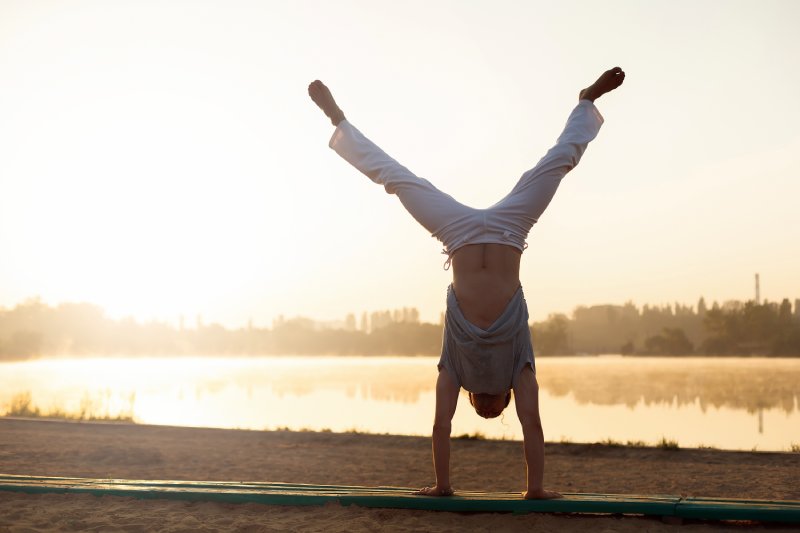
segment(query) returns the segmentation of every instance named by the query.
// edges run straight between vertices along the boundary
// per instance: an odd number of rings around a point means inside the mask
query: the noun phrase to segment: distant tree
[[[706,304],[706,303],[703,297],[700,297],[700,298],[697,305],[697,314],[701,317],[702,317],[706,314],[708,310]]]
[[[555,314],[549,316],[546,321],[535,324],[532,328],[532,334],[534,349],[535,352],[542,355],[562,355],[571,353],[568,344],[568,328],[569,320],[564,314]]]
[[[779,318],[782,323],[787,323],[791,322],[792,316],[792,307],[788,298],[784,298],[780,304],[779,313]]]
[[[635,351],[635,347],[633,342],[632,341],[628,341],[620,347],[620,354],[623,355],[630,355],[634,353]]]
[[[778,356],[798,356],[800,353],[800,324],[794,323],[791,326],[783,330],[776,339],[773,340],[771,348],[771,354]]]
[[[37,356],[42,355],[44,342],[43,333],[36,331],[24,330],[14,332],[8,342],[4,344],[3,348],[8,359],[25,359]]]
[[[715,301],[711,309],[707,312],[703,320],[705,328],[707,332],[707,337],[703,343],[702,347],[702,351],[709,355],[727,355],[736,353],[736,347],[738,343],[739,320],[735,313],[728,313],[719,308]]]
[[[664,328],[662,334],[650,337],[645,340],[645,353],[651,355],[684,355],[691,354],[694,350],[693,346],[682,329],[676,328]]]
[[[371,313],[370,318],[370,332],[373,332],[392,323],[392,315],[391,311],[380,311]]]
[[[439,326],[431,324],[414,324],[407,322],[393,322],[371,333],[369,338],[371,350],[363,355],[433,355],[441,351],[442,331]]]

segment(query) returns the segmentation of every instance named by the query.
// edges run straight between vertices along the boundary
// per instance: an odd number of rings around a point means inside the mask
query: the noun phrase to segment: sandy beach
[[[34,420],[0,419],[0,472],[8,474],[107,478],[290,482],[315,484],[421,486],[432,482],[429,439],[417,437],[279,431],[273,432]],[[464,514],[329,506],[308,508],[165,501],[81,495],[34,495],[0,492],[0,531],[96,530],[101,531],[371,531],[381,529],[403,531],[514,531],[524,529],[554,531],[674,531],[674,527],[654,518],[557,515]],[[595,492],[629,494],[665,494],[739,498],[800,500],[800,454],[706,450],[672,450],[555,443],[547,445],[546,486],[566,492]],[[520,442],[454,439],[453,443],[452,476],[455,490],[518,491],[524,489],[524,465]],[[756,524],[691,523],[683,524],[686,530],[757,530],[768,527]],[[769,530],[798,530],[791,527],[769,526]]]

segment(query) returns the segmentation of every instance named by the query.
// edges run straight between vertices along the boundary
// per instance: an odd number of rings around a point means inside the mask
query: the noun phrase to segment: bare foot
[[[437,486],[432,487],[425,487],[413,493],[415,495],[435,496],[440,497],[452,496],[454,493],[453,489],[449,487],[445,488],[441,488]]]
[[[329,89],[319,80],[314,80],[308,87],[308,92],[310,97],[331,121],[334,126],[337,126],[345,117],[343,113],[336,103]]]
[[[523,499],[552,499],[563,498],[563,495],[557,492],[541,489],[533,491],[529,490],[522,493]]]
[[[579,99],[585,99],[593,101],[606,93],[618,88],[623,82],[625,78],[625,74],[619,66],[606,71],[590,86],[580,91]]]

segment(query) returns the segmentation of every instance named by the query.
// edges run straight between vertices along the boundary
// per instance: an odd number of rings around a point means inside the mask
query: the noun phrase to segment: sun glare
[[[535,164],[562,124],[579,88],[614,57],[631,73],[624,89],[600,105],[606,119],[603,131],[531,234],[529,255],[540,254],[522,264],[521,281],[536,291],[536,313],[569,312],[577,305],[633,299],[640,303],[745,297],[742,280],[763,271],[768,298],[797,297],[798,255],[789,256],[797,183],[787,179],[797,167],[794,108],[779,103],[791,101],[798,74],[784,62],[798,46],[789,17],[753,7],[721,22],[712,46],[699,26],[686,27],[682,9],[660,12],[658,32],[645,33],[653,14],[641,7],[629,10],[632,22],[610,39],[595,21],[603,10],[586,5],[577,19],[569,10],[510,3],[512,12],[446,2],[436,7],[388,4],[367,11],[354,4],[245,3],[238,10],[215,4],[188,10],[183,4],[7,3],[0,10],[0,133],[0,247],[12,260],[0,261],[1,305],[11,306],[37,295],[49,303],[86,300],[106,307],[110,315],[171,320],[200,313],[235,327],[253,317],[264,325],[280,314],[302,314],[328,320],[361,311],[416,305],[428,321],[437,318],[443,300],[430,287],[444,285],[436,243],[408,217],[399,202],[342,162],[325,146],[332,129],[306,95],[308,81],[323,77],[333,88],[349,116],[388,152],[445,191],[470,204],[485,207],[509,190],[519,173]],[[760,82],[743,84],[738,69],[707,71],[701,65],[718,64],[721,45],[725,56],[751,58]],[[671,90],[668,98],[653,97],[674,84],[671,66],[704,83],[694,90]],[[545,55],[536,53],[568,29],[581,37]],[[663,49],[663,32],[685,32],[683,48]],[[726,109],[735,109],[747,128],[724,127]],[[659,102],[657,129],[651,121],[653,100]],[[405,27],[411,23],[419,36],[409,42]],[[739,28],[753,20],[753,32],[742,37]],[[357,17],[356,32],[338,31]],[[740,157],[757,164],[738,172]],[[674,217],[677,206],[698,217]],[[582,268],[587,252],[593,257],[591,269]]]

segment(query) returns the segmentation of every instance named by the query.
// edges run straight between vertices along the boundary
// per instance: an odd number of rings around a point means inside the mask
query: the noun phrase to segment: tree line
[[[109,318],[101,307],[86,303],[66,303],[51,307],[37,299],[31,299],[11,309],[0,309],[0,360],[21,360],[44,356],[127,356],[150,355],[178,356],[185,355],[416,355],[437,353],[441,345],[441,324],[420,323],[418,310],[409,308],[363,314],[358,325],[353,314],[336,323],[322,323],[303,317],[275,319],[271,328],[247,327],[230,330],[218,324],[205,324],[199,317],[193,327],[173,326],[163,322],[154,321],[141,323],[129,318],[117,320]]]
[[[0,309],[0,360],[21,360],[40,356],[235,355],[438,355],[441,347],[442,324],[420,322],[417,309],[409,308],[363,314],[358,322],[352,314],[339,323],[322,323],[303,317],[276,319],[270,328],[247,327],[230,330],[218,324],[203,324],[200,319],[192,329],[155,321],[142,323],[129,318],[116,320],[108,317],[100,306],[84,303],[66,303],[51,307],[34,298],[9,309]],[[795,301],[794,309],[786,298],[780,303],[728,302],[721,306],[715,303],[708,309],[702,298],[695,307],[678,304],[665,306],[605,305],[576,308],[571,316],[555,314],[530,326],[537,355],[619,353],[633,355],[753,355],[800,356],[800,300]]]
[[[709,308],[702,297],[696,307],[679,304],[660,306],[644,306],[640,309],[630,303],[623,305],[601,305],[589,307],[578,307],[570,318],[562,314],[550,315],[547,320],[532,324],[535,350],[541,354],[620,353],[626,355],[741,355],[800,356],[800,300],[795,300],[794,309],[787,298],[779,304],[775,302],[733,301],[720,305],[716,302]]]

